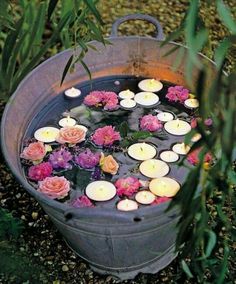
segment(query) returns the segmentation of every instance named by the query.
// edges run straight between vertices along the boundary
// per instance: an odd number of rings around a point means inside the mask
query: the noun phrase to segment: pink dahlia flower
[[[157,205],[171,200],[171,198],[167,197],[156,197],[156,198],[152,203],[151,205]]]
[[[111,92],[104,92],[104,110],[114,110],[118,108],[118,98],[116,94],[117,93]]]
[[[114,127],[110,126],[104,126],[106,127],[99,128],[95,131],[91,138],[93,142],[97,145],[102,146],[108,146],[112,145],[115,141],[119,141],[121,139],[120,134],[120,133],[114,130]]]
[[[33,142],[28,145],[28,147],[25,147],[23,151],[20,155],[20,157],[24,159],[33,161],[42,160],[46,154],[46,149],[45,145],[41,142]]]
[[[53,169],[50,163],[48,162],[43,162],[43,163],[36,165],[30,167],[28,173],[28,175],[31,180],[40,181],[48,177],[52,174]]]
[[[142,130],[146,130],[152,132],[156,131],[162,128],[163,126],[161,122],[159,121],[157,117],[150,114],[142,117],[140,121],[140,127]]]
[[[62,177],[55,176],[53,177],[46,177],[43,181],[39,181],[38,191],[48,196],[49,198],[54,199],[61,199],[67,196],[70,190],[70,183],[65,177],[61,176]]]
[[[84,104],[88,106],[96,106],[94,107],[104,106],[104,110],[114,110],[118,108],[118,99],[117,94],[113,92],[103,91],[93,91],[87,95],[84,100]]]
[[[104,96],[102,91],[93,91],[89,93],[84,99],[84,104],[88,106],[97,106],[101,103],[102,103]]]
[[[201,149],[203,148],[199,148],[193,151],[189,154],[188,153],[187,160],[188,162],[193,165],[197,165],[199,162],[199,156],[201,152]],[[209,163],[211,162],[213,158],[211,154],[209,152],[205,154],[204,161],[205,163]]]
[[[183,86],[173,86],[175,87],[170,87],[169,86],[168,91],[166,95],[166,98],[170,101],[178,102],[182,103],[187,99],[189,98],[189,90],[184,88]]]
[[[70,203],[71,205],[72,206],[78,208],[93,207],[95,206],[93,204],[87,196],[83,195],[84,196],[81,196],[75,199]]]
[[[130,197],[135,193],[136,193],[140,186],[141,186],[139,181],[137,178],[133,177],[129,177],[125,178],[121,178],[116,181],[115,185],[117,189],[117,195],[120,196],[125,196]]]

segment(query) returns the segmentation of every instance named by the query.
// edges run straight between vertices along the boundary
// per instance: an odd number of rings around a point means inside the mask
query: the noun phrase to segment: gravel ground
[[[54,227],[48,217],[43,211],[38,204],[16,181],[4,163],[0,164],[0,205],[12,211],[15,216],[20,218],[24,225],[24,229],[19,239],[15,245],[20,252],[29,256],[30,264],[34,266],[30,281],[26,281],[20,275],[10,274],[0,278],[0,283],[51,283],[55,284],[90,283],[119,283],[110,276],[101,276],[90,270],[89,266],[73,253],[66,245],[61,236]],[[100,9],[105,23],[104,30],[105,34],[109,35],[111,24],[118,17],[131,13],[145,13],[153,16],[159,19],[164,28],[165,35],[177,28],[186,10],[187,1],[181,0],[178,1],[168,0],[157,1],[153,0],[138,1],[112,0],[114,1],[103,0],[100,5]],[[166,268],[156,275],[139,275],[133,280],[121,282],[130,284],[147,283],[190,283],[181,277],[178,258]],[[226,33],[226,29],[221,25],[219,20],[215,16],[215,8],[207,6],[206,1],[203,1],[201,13],[207,25],[211,30],[210,36],[213,50],[217,45],[218,41],[222,39]],[[131,34],[148,35],[152,35],[153,31],[153,26],[136,20],[133,24],[130,22],[122,25],[120,30],[122,34],[131,35]],[[234,1],[226,1],[232,8]],[[0,105],[0,113],[3,109],[3,105]],[[210,50],[208,55],[211,56],[211,50]]]

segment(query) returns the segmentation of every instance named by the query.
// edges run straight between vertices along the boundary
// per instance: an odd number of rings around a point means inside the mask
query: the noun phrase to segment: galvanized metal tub
[[[21,82],[5,109],[2,120],[1,131],[1,145],[6,160],[14,175],[24,187],[41,205],[63,236],[68,244],[79,256],[88,261],[92,268],[99,273],[115,275],[121,279],[129,279],[134,277],[139,273],[155,273],[170,263],[176,255],[174,251],[176,236],[176,225],[178,218],[178,210],[174,209],[165,213],[168,204],[163,204],[126,213],[115,210],[96,208],[88,208],[72,209],[65,204],[46,198],[35,190],[26,180],[19,158],[20,148],[23,136],[30,122],[36,115],[54,96],[75,85],[88,79],[87,73],[81,65],[77,64],[75,72],[66,77],[65,83],[60,87],[60,82],[63,70],[73,51],[67,50],[47,60],[36,68]],[[90,50],[84,60],[91,72],[94,79],[109,75],[132,75],[152,77],[182,85],[186,85],[184,77],[185,56],[177,71],[173,71],[173,65],[176,59],[177,51],[168,56],[163,56],[178,43],[169,43],[162,48],[160,47],[163,36],[161,25],[154,19],[143,15],[131,15],[118,20],[113,26],[112,35],[109,40],[112,44],[105,47],[100,43],[92,42],[98,51]],[[148,20],[156,25],[158,33],[157,38],[151,38],[135,36],[121,37],[117,36],[117,29],[120,23],[128,19],[138,19]],[[194,74],[195,78],[198,73]]]

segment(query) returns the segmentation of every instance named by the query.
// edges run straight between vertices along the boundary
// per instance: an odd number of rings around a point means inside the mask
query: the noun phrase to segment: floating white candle
[[[156,198],[154,194],[149,191],[145,190],[141,190],[143,191],[138,192],[135,196],[136,201],[141,204],[147,205],[152,203],[153,201],[154,203],[155,198]]]
[[[67,89],[64,93],[64,95],[68,98],[76,98],[80,96],[81,95],[81,91],[80,90],[73,87],[69,89]]]
[[[140,92],[135,95],[134,99],[139,105],[146,106],[152,106],[158,103],[159,101],[159,97],[155,94],[151,92]]]
[[[111,183],[107,181],[96,181],[89,183],[85,190],[86,194],[91,200],[98,201],[106,201],[112,199],[116,194],[116,187]]]
[[[146,160],[151,159],[157,154],[156,148],[149,144],[145,143],[136,143],[132,145],[128,148],[128,155],[134,159],[142,161]]]
[[[42,127],[35,131],[34,136],[35,139],[42,142],[47,143],[53,142],[55,141],[57,136],[58,136],[59,130],[58,128],[52,127]]]
[[[178,154],[173,151],[168,150],[166,151],[161,152],[160,156],[161,160],[165,161],[166,162],[176,162],[179,158]]]
[[[191,127],[189,123],[185,121],[177,119],[175,120],[169,121],[165,123],[164,127],[167,132],[174,135],[184,135],[191,131]]]
[[[157,178],[162,177],[168,174],[169,170],[169,166],[164,162],[160,160],[155,159],[151,159],[149,160],[143,161],[140,165],[139,169],[142,174],[150,178]]]
[[[184,143],[175,143],[177,144],[173,145],[172,150],[176,153],[180,155],[185,155],[189,152],[190,148],[189,146]]]
[[[145,79],[141,81],[140,81],[138,85],[138,86],[142,91],[151,92],[156,92],[160,91],[163,87],[163,84],[159,81],[155,79]]]
[[[196,133],[191,139],[191,142],[196,142],[200,140],[202,136],[200,133]]]
[[[132,99],[124,99],[120,101],[120,105],[125,108],[130,109],[135,107],[136,106],[136,102]]]
[[[154,194],[161,197],[171,197],[175,196],[178,191],[179,191],[180,187],[179,183],[175,181],[175,180],[168,177],[163,177],[155,179],[154,179],[150,182],[149,187],[150,191]]]
[[[198,108],[199,106],[199,101],[197,99],[191,98],[189,99],[188,99],[184,101],[184,105],[189,108]]]
[[[60,119],[58,123],[61,127],[74,126],[76,124],[76,120],[74,119],[69,116],[66,117],[61,119]]]
[[[170,121],[174,119],[174,115],[168,112],[161,112],[157,114],[157,117],[160,121],[165,122]]]
[[[133,92],[128,89],[128,90],[121,91],[118,95],[121,99],[130,99],[134,98],[135,95],[134,92]]]
[[[138,208],[138,203],[135,201],[127,199],[119,201],[117,205],[117,209],[123,211],[130,211],[137,210]]]

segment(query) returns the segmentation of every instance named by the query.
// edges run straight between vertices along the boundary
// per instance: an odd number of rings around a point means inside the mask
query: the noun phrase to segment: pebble
[[[62,271],[65,272],[69,271],[69,267],[67,265],[63,265],[62,267]]]
[[[37,220],[38,216],[38,212],[32,212],[32,214],[31,215],[34,220]]]

